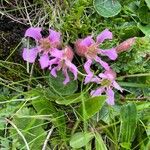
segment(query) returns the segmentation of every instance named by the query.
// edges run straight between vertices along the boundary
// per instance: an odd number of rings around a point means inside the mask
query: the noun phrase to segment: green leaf
[[[66,124],[64,112],[61,110],[56,110],[54,103],[49,100],[49,97],[48,99],[46,94],[45,96],[45,89],[43,89],[43,90],[39,88],[40,89],[34,89],[28,92],[27,95],[29,97],[37,97],[37,99],[32,101],[32,104],[34,108],[38,113],[38,114],[47,116],[46,119],[50,119],[51,121],[54,125],[58,131],[60,136],[64,139],[66,138]]]
[[[136,105],[138,111],[142,111],[143,109],[143,111],[149,108],[150,108],[150,102],[146,101],[147,102],[143,101],[145,102],[137,102]]]
[[[41,100],[37,100],[36,103],[32,103],[37,112],[38,112],[42,115],[45,115],[50,117],[48,118],[52,120],[51,121],[58,130],[60,136],[65,139],[66,137],[66,125],[64,112],[60,110],[58,112],[55,108],[50,101],[43,99],[39,99]]]
[[[130,148],[131,144],[126,142],[124,142],[120,144],[122,148],[129,149],[130,150]]]
[[[57,99],[56,98],[56,103],[64,105],[67,105],[65,106],[72,104],[72,103],[76,103],[80,102],[82,97],[81,93],[77,93],[75,94],[62,97],[64,98],[60,97]]]
[[[121,146],[128,149],[130,148],[132,140],[137,124],[137,112],[136,105],[134,103],[130,103],[122,107],[120,112],[121,118],[120,136],[120,138]]]
[[[149,9],[150,9],[150,0],[145,0],[146,3]]]
[[[96,150],[107,150],[107,148],[101,136],[97,131],[95,134],[95,140]]]
[[[149,140],[145,148],[145,150],[146,150],[150,149],[150,140]]]
[[[116,0],[94,0],[93,4],[94,4],[95,9],[101,16],[106,17],[112,17],[116,15],[121,11],[121,7],[120,3]]]
[[[1,144],[0,143],[1,150],[9,150],[10,148],[10,140],[7,138],[6,137],[4,138],[0,136],[0,140]]]
[[[126,22],[122,24],[119,28],[121,29],[120,32],[121,34],[120,35],[122,39],[126,39],[137,36],[138,35],[140,30],[139,29],[137,26],[138,25],[134,22],[132,21],[130,22]]]
[[[22,108],[24,109],[19,110],[13,118],[13,122],[20,131],[21,131],[30,147],[32,149],[40,150],[41,146],[44,141],[46,137],[46,133],[42,127],[43,121],[39,119],[34,118],[36,117],[30,117],[32,116],[36,116],[36,114],[33,109],[26,108]],[[22,145],[20,145],[21,147],[17,149],[23,148],[23,146],[25,146],[23,141],[21,137],[18,134],[16,130],[16,129],[13,128],[10,130],[11,134],[15,134],[15,137],[12,138],[19,140],[17,141]]]
[[[51,74],[49,80],[50,90],[53,90],[56,94],[61,95],[69,95],[75,93],[76,89],[77,91],[78,86],[77,81],[74,81],[72,76],[70,74],[70,82],[65,85],[63,83],[64,79],[65,79],[63,74],[60,72],[59,71],[56,78],[51,76]]]
[[[150,36],[150,25],[143,26],[139,23],[138,22],[137,26],[146,36]]]
[[[141,22],[145,24],[150,24],[150,11],[146,5],[145,6],[141,6],[138,10],[137,13],[138,11],[138,16]]]
[[[48,100],[42,96],[40,96],[38,100],[37,98],[37,100],[32,102],[33,105],[36,110],[39,114],[49,116],[49,120],[50,118],[51,120],[54,125],[58,130],[60,136],[64,139],[66,138],[66,125],[64,112],[60,110],[59,111],[57,110],[56,109],[51,101]]]
[[[98,121],[96,122],[102,121],[107,124],[111,124],[113,118],[114,120],[118,115],[119,117],[120,113],[121,105],[115,104],[115,105],[110,107],[108,104],[104,104],[100,111],[93,117],[91,118],[96,121]],[[110,109],[111,111],[111,116],[110,113]]]
[[[145,88],[150,87],[150,85],[146,84],[137,83],[133,82],[132,83],[130,82],[119,82],[120,85],[126,87],[136,87],[137,89],[137,87],[141,88]]]
[[[81,119],[86,120],[90,118],[94,115],[99,111],[101,110],[102,106],[103,106],[106,99],[106,96],[99,96],[95,97],[92,97],[85,101],[81,105],[78,111],[79,113],[79,117],[80,115]]]
[[[87,145],[90,140],[94,137],[93,133],[87,132],[85,133],[81,132],[77,132],[79,133],[75,133],[71,138],[70,142],[70,146],[74,148],[80,148]]]

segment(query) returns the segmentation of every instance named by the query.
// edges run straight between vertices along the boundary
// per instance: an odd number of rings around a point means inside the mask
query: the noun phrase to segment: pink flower
[[[113,88],[114,88],[122,92],[122,90],[123,90],[115,80],[116,76],[116,73],[110,69],[110,70],[103,72],[105,73],[101,73],[100,72],[99,77],[96,77],[91,80],[91,82],[95,82],[96,83],[101,84],[101,87],[97,88],[96,90],[92,90],[91,93],[92,96],[98,96],[105,92],[107,97],[106,102],[110,105],[114,105],[114,95]]]
[[[85,80],[85,83],[89,82],[92,76],[93,76],[93,71],[92,73],[90,67],[92,64],[93,60],[94,60],[100,64],[101,66],[107,70],[111,69],[110,68],[109,65],[105,62],[101,60],[101,59],[98,55],[98,54],[108,56],[111,60],[115,60],[117,57],[116,49],[114,48],[109,49],[105,50],[100,49],[99,46],[99,45],[107,39],[112,39],[112,33],[107,29],[106,29],[103,31],[97,36],[96,41],[96,43],[93,39],[92,36],[89,36],[83,39],[80,39],[76,41],[75,45],[77,54],[86,58],[87,60],[85,64],[84,63],[84,68],[87,74],[88,74]]]
[[[63,73],[65,77],[65,79],[63,83],[66,84],[70,81],[70,79],[68,73],[68,69],[72,72],[74,76],[74,80],[78,79],[77,78],[77,72],[78,72],[77,68],[72,62],[72,61],[74,54],[71,48],[70,47],[66,47],[66,48],[60,51],[58,50],[53,51],[51,54],[52,57],[55,57],[49,61],[49,69],[51,70],[51,74],[55,77],[57,77],[56,71],[62,70]],[[55,65],[57,66],[54,66],[52,69],[52,65]]]
[[[39,61],[42,69],[48,67],[49,63],[49,56],[47,55],[51,54],[52,51],[56,51],[54,50],[59,47],[61,43],[60,34],[60,33],[53,30],[49,29],[49,36],[45,38],[41,35],[42,28],[36,27],[31,27],[27,29],[25,33],[25,37],[30,37],[34,39],[36,43],[36,45],[35,47],[30,49],[26,48],[23,49],[23,53],[22,56],[25,61],[32,63],[34,63],[36,58],[37,58],[37,55],[40,54],[40,58]]]

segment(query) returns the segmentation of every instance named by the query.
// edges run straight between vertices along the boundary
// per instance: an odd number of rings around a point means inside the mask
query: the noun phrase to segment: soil
[[[22,38],[24,35],[24,33],[27,28],[28,27],[24,25],[13,21],[10,19],[3,16],[0,16],[0,60],[5,60],[11,53],[14,48],[20,43]],[[17,49],[11,58],[11,60],[15,60],[15,62],[19,62],[18,61],[20,58],[20,53],[18,52],[19,50]]]
[[[0,16],[0,60],[1,60],[5,61],[11,53],[12,53],[11,57],[6,61],[22,64],[24,63],[24,62],[21,55],[22,53],[22,45],[24,44],[20,44],[20,45],[14,52],[14,50],[16,47],[21,41],[24,36],[25,31],[28,27],[24,25],[14,21],[4,16]],[[6,68],[0,65],[0,74],[5,76],[3,77],[12,81],[15,81],[20,80],[20,73],[24,72],[21,70],[20,66],[12,65],[11,66],[11,62]],[[19,70],[21,71],[17,74],[17,75],[12,72],[8,69],[5,69],[8,67],[12,69]]]

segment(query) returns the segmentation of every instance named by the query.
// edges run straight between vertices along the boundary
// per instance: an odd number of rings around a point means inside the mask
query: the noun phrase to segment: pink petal
[[[50,72],[52,76],[57,77],[56,70],[57,72],[57,67],[53,67],[55,68],[51,69],[51,72]]]
[[[25,33],[25,37],[30,37],[38,41],[38,39],[39,41],[42,37],[41,33],[42,29],[38,27],[33,28],[35,27],[31,27],[27,29]]]
[[[84,84],[90,83],[88,82],[93,82],[99,84],[101,81],[101,79],[96,76],[94,78],[93,75],[88,75],[85,77]]]
[[[76,66],[68,60],[64,61],[66,62],[66,64],[71,72],[74,74],[74,80],[78,79],[77,78],[78,70]]]
[[[107,89],[106,92],[107,98],[106,102],[110,105],[114,105],[114,93],[112,89]]]
[[[110,68],[110,66],[108,65],[109,64],[103,61],[97,56],[95,59],[95,61],[99,62],[102,67],[104,67],[104,69],[109,70]]]
[[[63,69],[63,65],[60,59],[59,62],[57,66],[57,70],[59,71],[59,70]]]
[[[49,29],[49,39],[51,43],[52,46],[54,47],[58,47],[61,43],[61,33],[59,32],[57,32],[51,29]]]
[[[53,58],[55,59],[51,59],[49,62],[49,70],[51,70],[52,65],[57,64],[59,63],[59,59],[57,58]]]
[[[92,90],[90,94],[94,97],[95,96],[99,96],[104,92],[104,88],[99,88],[95,90]]]
[[[41,69],[43,69],[49,66],[49,59],[48,55],[45,54],[45,55],[40,56],[39,63],[40,61]]]
[[[92,78],[91,81],[92,82],[94,82],[98,84],[102,81],[101,80],[99,77],[96,76]]]
[[[63,84],[65,84],[66,85],[70,80],[67,70],[68,69],[64,69],[63,72],[65,77],[65,81],[64,79]]]
[[[38,53],[38,49],[36,48],[29,49],[25,48],[24,47],[22,56],[25,61],[32,63],[34,63]]]
[[[106,29],[100,33],[97,37],[96,39],[97,43],[101,43],[105,41],[107,39],[112,39],[113,35],[112,36],[112,32],[111,32],[107,29]]]
[[[92,60],[90,59],[88,59],[84,65],[84,68],[87,74],[86,78],[85,76],[84,84],[86,84],[90,82],[91,82],[93,76],[93,72],[91,72],[90,67],[92,64]]]
[[[53,57],[60,58],[60,60],[63,56],[63,51],[61,50],[59,50],[55,48],[53,48],[51,52],[51,56]]]
[[[115,80],[113,83],[113,87],[122,92],[123,90],[120,86]]]
[[[92,73],[90,67],[92,64],[92,60],[90,59],[88,59],[84,65],[84,68],[87,74],[91,76],[93,76],[93,71]]]
[[[113,82],[114,81],[116,77],[116,73],[111,69],[107,70],[104,72],[104,74],[106,77],[108,79]]]
[[[100,48],[99,53],[106,56],[108,56],[111,60],[115,60],[117,57],[118,56],[115,48],[111,48],[113,49],[101,50]]]
[[[84,84],[86,84],[93,81],[92,80],[93,75],[87,75],[84,80]]]
[[[87,46],[88,47],[96,42],[92,39],[92,36],[89,36],[81,40],[80,44],[83,46]]]
[[[70,61],[72,61],[74,56],[74,54],[72,48],[68,46],[67,45],[63,51],[65,53],[63,54],[65,58],[69,60]]]
[[[100,78],[107,79],[107,75],[104,73],[101,73],[98,75]]]

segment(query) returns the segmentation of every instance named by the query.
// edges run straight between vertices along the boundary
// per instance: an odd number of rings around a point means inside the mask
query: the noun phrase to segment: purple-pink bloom
[[[100,33],[96,38],[96,43],[93,39],[92,36],[89,36],[83,39],[80,39],[76,41],[75,45],[77,54],[86,58],[87,60],[85,64],[84,63],[84,68],[87,74],[87,77],[85,79],[85,83],[89,82],[92,76],[93,76],[93,71],[92,73],[90,67],[92,64],[93,60],[94,60],[100,64],[105,70],[109,70],[110,68],[110,67],[107,63],[102,60],[101,59],[98,55],[100,54],[101,55],[108,56],[111,60],[115,60],[117,57],[116,49],[114,48],[109,49],[105,50],[103,50],[99,48],[100,44],[106,40],[107,39],[112,39],[112,33],[107,29],[106,29]]]
[[[101,85],[102,86],[96,89],[97,90],[92,90],[91,93],[92,96],[98,96],[102,94],[102,93],[106,93],[107,98],[106,101],[109,105],[114,105],[114,93],[113,88],[114,88],[122,92],[122,90],[123,90],[115,80],[116,76],[116,73],[110,69],[110,70],[103,72],[105,73],[101,73],[100,72],[99,77],[95,77],[91,79],[91,82],[94,82]]]
[[[50,54],[52,55],[50,56],[55,57],[49,61],[49,68],[51,71],[51,75],[54,75],[52,76],[57,77],[57,73],[56,72],[60,70],[62,70],[63,73],[65,77],[65,79],[63,83],[66,84],[70,81],[70,78],[68,74],[68,69],[72,72],[74,76],[74,80],[78,79],[77,78],[77,74],[78,72],[77,68],[72,62],[74,54],[71,48],[69,47],[64,48],[63,50],[59,51],[60,50],[56,50]],[[52,66],[55,65],[54,67]]]
[[[31,27],[27,29],[25,33],[25,37],[30,37],[34,39],[36,43],[36,45],[35,47],[30,49],[26,48],[23,49],[23,53],[22,56],[24,60],[30,63],[34,63],[39,53],[40,58],[39,61],[42,69],[48,67],[49,63],[49,54],[51,54],[51,52],[56,50],[61,44],[61,40],[60,33],[53,30],[49,29],[49,33],[48,37],[44,38],[41,34],[42,28],[36,27]]]

